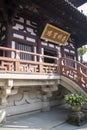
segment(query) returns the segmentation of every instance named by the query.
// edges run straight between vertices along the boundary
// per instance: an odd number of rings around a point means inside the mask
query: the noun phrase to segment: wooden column
[[[7,24],[7,28],[6,41],[6,45],[5,46],[9,48],[11,48],[12,38],[12,25],[8,23]],[[7,51],[6,54],[6,56],[11,57],[11,53]]]
[[[75,47],[75,51],[76,57],[76,61],[78,61],[78,56],[77,49],[79,48]]]
[[[64,57],[64,47],[62,45],[60,48],[61,57]]]

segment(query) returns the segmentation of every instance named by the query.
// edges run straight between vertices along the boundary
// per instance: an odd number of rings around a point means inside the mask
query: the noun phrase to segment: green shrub
[[[86,103],[86,99],[82,94],[78,93],[70,93],[72,94],[65,95],[65,102],[70,105],[73,106],[80,106]]]

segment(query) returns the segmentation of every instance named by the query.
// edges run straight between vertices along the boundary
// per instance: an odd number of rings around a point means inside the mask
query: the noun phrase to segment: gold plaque
[[[65,45],[70,35],[68,32],[64,31],[63,30],[56,27],[50,24],[46,24],[46,25],[42,33],[41,38],[42,39],[47,41],[52,42],[56,44]]]

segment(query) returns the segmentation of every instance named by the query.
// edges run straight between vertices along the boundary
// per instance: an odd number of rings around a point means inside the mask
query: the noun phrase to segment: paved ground
[[[82,126],[75,126],[70,124],[66,122],[68,111],[67,113],[67,109],[65,110],[57,108],[55,109],[53,109],[49,112],[38,112],[35,114],[36,113],[32,114],[28,114],[20,116],[8,118],[2,127],[0,127],[0,130],[64,130],[62,129],[67,130],[87,130],[87,123]]]

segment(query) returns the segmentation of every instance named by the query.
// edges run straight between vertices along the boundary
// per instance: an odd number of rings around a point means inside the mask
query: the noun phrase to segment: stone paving
[[[19,116],[12,117],[7,119],[5,123],[4,123],[2,127],[0,127],[0,130],[64,130],[62,129],[67,130],[87,130],[87,123],[81,126],[75,126],[70,124],[66,122],[68,112],[67,109],[65,109],[55,108],[48,112],[39,112],[32,114],[27,114]]]

